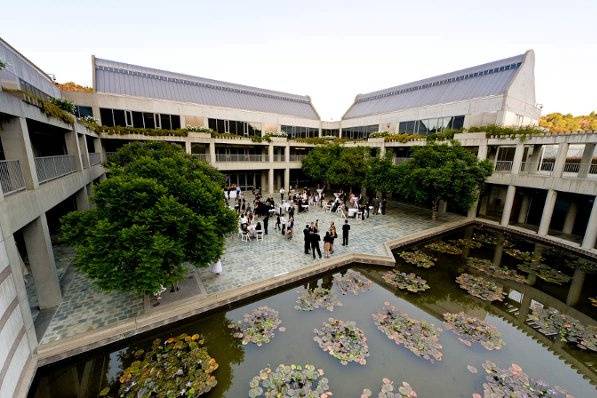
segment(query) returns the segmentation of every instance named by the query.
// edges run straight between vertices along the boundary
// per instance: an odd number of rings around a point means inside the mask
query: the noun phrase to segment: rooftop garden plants
[[[528,318],[532,322],[539,332],[547,336],[558,336],[562,342],[567,342],[575,344],[580,348],[584,350],[597,351],[597,327],[584,325],[579,321],[569,315],[563,314],[553,308],[539,307],[541,308],[534,308]]]
[[[524,139],[529,136],[538,135],[542,135],[546,133],[546,131],[540,128],[533,126],[512,127],[511,126],[487,125],[485,126],[473,126],[468,128],[467,131],[471,133],[478,132],[484,132],[488,138],[492,137],[505,138],[519,138]]]
[[[234,337],[242,339],[242,344],[254,343],[259,347],[270,342],[275,335],[275,330],[284,331],[284,327],[280,327],[281,321],[277,311],[267,306],[261,306],[244,315],[242,321],[235,322],[231,322],[228,327],[234,330]]]
[[[494,363],[490,361],[485,361],[482,366],[486,373],[486,380],[483,386],[483,398],[504,397],[546,398],[572,398],[574,397],[558,386],[552,386],[541,380],[536,380],[529,377],[519,365],[513,363],[509,368],[500,368]],[[473,394],[473,398],[481,398],[481,394]]]
[[[376,396],[379,398],[416,398],[417,395],[413,388],[406,382],[402,382],[400,386],[396,390],[393,381],[387,378],[383,378],[379,393]],[[373,396],[371,390],[365,388],[361,394],[361,398],[370,398]]]
[[[324,375],[324,371],[310,364],[301,365],[293,364],[289,365],[281,364],[274,370],[268,367],[261,370],[250,382],[249,398],[271,398],[275,397],[280,398],[302,397],[307,398],[332,398],[332,393],[329,388],[328,380]]]
[[[46,116],[60,120],[69,125],[73,125],[75,121],[75,118],[73,114],[74,110],[74,105],[70,102],[66,100],[53,98],[52,97],[42,98],[34,94],[17,89],[10,89],[2,87],[2,91],[17,97],[23,101],[40,109]]]
[[[75,92],[88,93],[93,93],[94,91],[95,90],[91,87],[83,86],[71,81],[63,83],[56,83],[56,84],[61,91]]]
[[[214,373],[218,366],[217,362],[209,355],[205,347],[203,338],[196,334],[191,336],[184,334],[175,337],[171,337],[162,342],[159,338],[153,342],[152,346],[147,352],[140,350],[134,353],[135,361],[123,371],[119,378],[120,383],[119,396],[132,398],[145,397],[197,397],[210,391],[217,383]],[[109,391],[104,390],[102,395],[107,395]]]
[[[456,255],[461,255],[463,250],[459,247],[450,243],[442,241],[436,241],[425,245],[425,248],[433,251],[445,254]]]
[[[580,132],[588,132],[597,131],[597,112],[592,112],[587,115],[581,115],[575,116],[571,114],[551,113],[540,117],[539,126],[548,130],[553,133]]]
[[[363,331],[356,326],[355,322],[338,320],[330,317],[320,328],[314,330],[314,340],[322,350],[339,360],[342,365],[346,365],[350,362],[354,362],[361,365],[366,365],[366,359],[369,355],[367,341],[367,339]]]
[[[488,324],[484,321],[475,317],[468,316],[463,312],[459,313],[444,313],[443,316],[445,320],[444,324],[445,328],[451,331],[457,335],[459,340],[464,344],[470,347],[474,343],[478,343],[488,350],[500,350],[505,344],[501,337],[501,334],[496,327]]]
[[[408,274],[403,272],[393,271],[390,271],[383,273],[382,278],[389,284],[397,288],[402,290],[406,290],[413,293],[418,293],[430,289],[430,287],[424,279],[420,277],[413,273]]]
[[[403,251],[399,253],[399,256],[406,262],[421,268],[430,268],[434,266],[437,259],[419,250],[413,251]]]
[[[306,289],[298,298],[296,302],[295,309],[303,311],[312,311],[316,309],[323,308],[329,311],[333,311],[335,307],[343,305],[330,289],[326,289],[321,287],[317,287],[313,289]]]
[[[214,168],[186,154],[180,146],[161,142],[136,142],[122,147],[112,158],[108,178],[96,185],[92,199],[95,205],[88,210],[71,212],[61,219],[61,240],[74,246],[76,253],[74,264],[76,268],[90,278],[102,290],[131,292],[139,295],[152,294],[167,286],[183,280],[187,276],[189,266],[202,267],[210,265],[222,255],[224,246],[224,236],[236,227],[236,214],[228,208],[223,198],[224,176]]]
[[[414,319],[399,311],[387,301],[381,311],[371,315],[377,327],[381,331],[398,345],[402,345],[416,355],[432,362],[437,361],[441,361],[443,356],[443,349],[439,341],[439,333],[442,331],[428,322]]]
[[[456,281],[460,287],[465,290],[471,295],[486,301],[502,301],[506,295],[503,291],[503,287],[481,276],[474,276],[467,273],[463,273],[456,278]]]
[[[334,275],[334,283],[336,287],[342,295],[352,294],[356,296],[363,292],[367,292],[372,286],[372,282],[363,276],[356,272],[351,270],[348,270],[345,275],[337,274]]]

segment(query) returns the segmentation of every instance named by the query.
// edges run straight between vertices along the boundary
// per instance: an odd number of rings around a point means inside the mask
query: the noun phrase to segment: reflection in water
[[[527,323],[533,308],[548,307],[575,318],[585,325],[595,325],[596,308],[587,300],[596,281],[594,264],[560,269],[572,278],[570,282],[557,285],[530,275],[526,279],[533,284],[497,279],[507,295],[504,302],[491,304],[472,297],[458,287],[454,280],[462,272],[476,273],[466,265],[468,256],[481,258],[515,271],[521,261],[510,254],[510,249],[542,255],[542,264],[557,265],[577,264],[577,256],[564,256],[562,250],[545,250],[545,246],[511,236],[468,228],[446,236],[444,240],[485,236],[482,247],[463,248],[463,255],[433,254],[438,258],[437,265],[430,269],[422,269],[399,261],[400,272],[413,272],[425,279],[432,288],[424,293],[414,294],[397,290],[385,282],[380,275],[388,269],[352,267],[374,283],[370,290],[357,296],[341,295],[343,306],[334,308],[333,313],[321,307],[310,311],[298,311],[294,309],[298,297],[306,291],[313,291],[318,287],[338,293],[331,273],[318,276],[300,286],[208,315],[181,325],[172,325],[132,341],[92,352],[40,370],[31,391],[31,397],[96,397],[104,387],[114,382],[120,371],[130,363],[133,350],[148,346],[156,336],[166,337],[183,333],[201,333],[205,338],[209,354],[217,360],[219,367],[215,374],[218,384],[206,397],[238,397],[247,396],[251,379],[264,367],[274,368],[281,363],[311,363],[324,369],[335,397],[357,396],[362,389],[377,386],[383,377],[408,382],[422,396],[470,396],[475,392],[482,392],[484,374],[472,375],[466,368],[471,365],[480,369],[484,361],[491,360],[504,369],[517,362],[532,378],[543,377],[551,384],[559,384],[577,397],[595,396],[595,388],[575,371],[597,382],[597,376],[591,364],[597,362],[596,353],[578,349],[575,345],[561,342],[556,336],[546,337]],[[439,337],[445,353],[443,361],[431,364],[392,342],[374,326],[371,315],[380,309],[386,300],[411,317],[441,326],[444,314],[464,312],[468,316],[476,317],[498,328],[505,342],[504,347],[496,352],[464,346],[450,333],[443,332]],[[366,334],[370,353],[365,367],[356,365],[344,366],[322,351],[313,341],[313,329],[321,326],[330,316],[345,321],[353,321]],[[279,312],[287,332],[276,334],[271,343],[261,347],[241,346],[228,327],[230,320],[240,320],[244,314],[261,305],[267,305]]]

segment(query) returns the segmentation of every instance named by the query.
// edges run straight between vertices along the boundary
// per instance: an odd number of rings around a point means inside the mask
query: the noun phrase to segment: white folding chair
[[[259,240],[263,241],[264,239],[264,232],[263,230],[259,230],[257,231],[256,232],[256,240],[259,241]]]

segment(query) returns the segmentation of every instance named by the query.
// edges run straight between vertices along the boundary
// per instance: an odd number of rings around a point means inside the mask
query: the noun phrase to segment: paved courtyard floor
[[[168,291],[163,295],[162,306],[193,296],[202,296],[235,288],[299,269],[320,260],[304,254],[302,228],[318,218],[322,239],[331,222],[335,222],[340,237],[335,241],[333,257],[348,253],[359,253],[386,256],[384,242],[457,220],[462,217],[448,213],[435,221],[431,221],[430,212],[424,209],[405,205],[389,208],[386,215],[373,215],[363,221],[348,219],[351,226],[349,245],[344,248],[341,244],[341,226],[344,220],[339,215],[316,208],[308,212],[295,214],[295,237],[289,241],[274,229],[275,218],[270,218],[268,234],[263,241],[242,242],[236,233],[227,239],[225,252],[222,258],[223,272],[219,277],[206,269],[192,270],[177,292],[172,293]],[[107,326],[160,308],[149,305],[142,299],[119,293],[103,293],[94,288],[87,278],[71,268],[68,281],[63,290],[63,301],[57,309],[40,343],[45,344]]]

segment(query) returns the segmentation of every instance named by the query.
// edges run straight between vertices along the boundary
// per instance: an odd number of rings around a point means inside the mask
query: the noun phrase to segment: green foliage
[[[76,112],[76,108],[74,103],[66,99],[58,98],[52,98],[51,101],[52,102],[62,110],[66,112],[70,113],[74,115]]]
[[[3,87],[2,91],[8,94],[18,97],[23,101],[40,109],[40,111],[47,116],[61,120],[66,123],[72,125],[76,121],[71,111],[66,111],[61,107],[69,108],[68,101],[65,101],[52,98],[48,99],[39,97],[33,94],[17,89],[11,89]],[[74,110],[74,105],[72,109]]]
[[[252,142],[260,143],[263,142],[271,142],[271,137],[267,135],[263,136],[252,136],[251,139]]]
[[[188,136],[188,130],[184,129],[173,130],[163,129],[137,128],[116,126],[112,127],[104,126],[97,126],[96,132],[103,134],[112,135],[121,135],[136,134],[148,136],[173,136],[184,137]]]
[[[225,179],[218,171],[205,163],[192,158],[176,145],[158,142],[128,144],[119,150],[110,160],[110,176],[96,186],[92,200],[95,206],[86,211],[70,213],[62,218],[61,238],[75,246],[76,251],[75,266],[94,281],[103,290],[130,291],[139,294],[148,294],[159,290],[161,285],[166,286],[184,279],[187,271],[183,263],[189,262],[198,267],[207,266],[221,256],[224,246],[224,235],[234,230],[236,223],[236,214],[227,207],[222,194]]]
[[[589,114],[585,115],[574,116],[571,114],[551,113],[543,116],[539,119],[539,126],[545,128],[554,133],[579,132],[580,131],[597,131],[597,115],[594,111]]]
[[[335,137],[331,136],[324,137],[308,137],[288,138],[289,141],[291,141],[308,144],[319,145],[338,144],[342,144],[348,142],[349,140],[342,138]]]
[[[512,127],[510,126],[489,125],[485,126],[473,126],[468,128],[467,131],[471,133],[476,132],[485,132],[488,138],[493,136],[500,137],[504,137],[519,138],[523,139],[529,136],[536,135],[542,135],[546,133],[545,131],[540,128],[533,126]]]
[[[369,166],[367,170],[367,175],[365,180],[365,184],[368,191],[375,192],[379,192],[383,195],[395,192],[397,189],[399,176],[397,167],[394,163],[390,153],[386,153],[385,157],[371,157],[369,161]]]
[[[477,198],[479,190],[485,178],[491,174],[492,168],[488,161],[479,162],[474,154],[458,144],[453,142],[451,145],[445,144],[440,145],[431,143],[424,146],[412,147],[412,159],[397,166],[398,192],[402,199],[418,204],[431,205],[435,218],[440,199],[447,201],[460,210],[466,210],[473,202]]]

